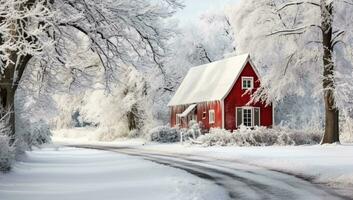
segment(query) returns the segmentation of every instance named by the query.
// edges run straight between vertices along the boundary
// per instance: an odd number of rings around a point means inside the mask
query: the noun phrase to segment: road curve
[[[266,199],[291,200],[303,199],[308,200],[353,200],[353,198],[341,195],[330,188],[317,184],[312,183],[307,179],[259,167],[231,161],[206,158],[193,155],[175,154],[169,154],[126,147],[106,146],[84,145],[69,145],[72,147],[111,151],[132,156],[136,156],[160,164],[180,169],[199,177],[211,181],[225,189],[229,196],[229,199],[260,200]]]

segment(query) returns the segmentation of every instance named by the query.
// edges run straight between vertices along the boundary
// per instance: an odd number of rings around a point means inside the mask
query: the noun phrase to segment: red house
[[[241,125],[250,127],[259,126],[271,127],[274,121],[273,116],[273,106],[264,104],[259,102],[257,103],[248,104],[250,100],[250,95],[248,91],[253,92],[260,87],[260,82],[259,75],[248,54],[233,57],[215,62],[191,68],[168,105],[171,111],[170,123],[172,127],[182,127],[186,128],[192,119],[202,124],[202,128],[207,130],[211,128],[220,128],[230,130],[235,130]]]

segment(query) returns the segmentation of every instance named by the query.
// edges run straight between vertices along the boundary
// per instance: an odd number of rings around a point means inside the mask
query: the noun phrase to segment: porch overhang
[[[197,104],[191,104],[184,112],[179,115],[179,117],[187,117],[190,113],[191,112],[196,108]]]

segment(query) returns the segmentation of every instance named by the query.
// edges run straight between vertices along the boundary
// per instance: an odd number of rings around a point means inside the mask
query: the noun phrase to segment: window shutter
[[[238,128],[242,123],[243,119],[242,118],[242,108],[236,108],[236,123]]]
[[[254,108],[254,126],[260,126],[260,108]]]

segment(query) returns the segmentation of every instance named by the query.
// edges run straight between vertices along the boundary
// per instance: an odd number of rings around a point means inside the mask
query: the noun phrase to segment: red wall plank
[[[202,123],[202,127],[204,130],[208,130],[213,127],[216,127],[221,128],[222,126],[222,110],[220,101],[212,101],[214,102],[210,102],[198,103],[196,109],[197,121]],[[176,115],[181,113],[188,108],[189,105],[178,105],[180,106],[175,106],[171,107],[171,114],[170,123],[172,127],[176,127]],[[210,124],[209,121],[209,111],[214,109],[215,113],[215,123]],[[182,129],[187,127],[187,123],[188,122],[184,121],[181,125]],[[203,117],[203,113],[206,112],[206,115],[204,119]]]
[[[211,102],[199,103],[197,107],[197,116],[198,122],[202,122],[203,127],[201,127],[205,130],[209,130],[210,128],[214,128],[216,127],[221,128],[222,126],[222,110],[220,101],[215,101]],[[214,110],[215,112],[215,123],[210,124],[209,121],[209,112],[210,110]],[[202,118],[204,112],[206,112],[206,114],[205,118]]]

